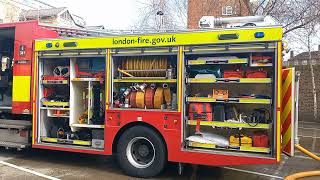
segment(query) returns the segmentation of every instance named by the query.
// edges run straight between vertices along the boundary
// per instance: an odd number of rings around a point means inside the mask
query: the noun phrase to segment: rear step
[[[32,124],[31,123],[30,121],[20,120],[12,120],[0,119],[0,128],[15,129],[31,129]]]
[[[22,149],[30,147],[30,145],[28,142],[27,144],[23,143],[7,142],[8,141],[0,141],[0,146],[8,148],[13,148]]]
[[[12,110],[12,107],[10,106],[0,106],[0,110]]]
[[[32,126],[31,121],[21,120],[12,120],[0,119],[0,146],[7,148],[17,148],[18,150],[30,147],[31,145],[30,141],[31,129]]]

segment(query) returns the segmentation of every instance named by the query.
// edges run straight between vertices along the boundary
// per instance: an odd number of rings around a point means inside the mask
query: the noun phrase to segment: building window
[[[222,15],[228,15],[229,16],[233,14],[233,7],[231,6],[226,6],[222,7]]]
[[[0,23],[3,23],[3,19],[0,19]]]
[[[63,19],[67,21],[70,21],[71,19],[70,15],[66,12],[60,15],[62,16],[59,16]]]
[[[302,65],[307,65],[308,64],[307,60],[303,60],[302,63]]]

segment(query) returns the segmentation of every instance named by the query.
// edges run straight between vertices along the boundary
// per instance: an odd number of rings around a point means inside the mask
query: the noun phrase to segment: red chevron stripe
[[[291,123],[291,109],[283,124],[282,125],[282,133],[284,136],[285,133],[288,129]]]
[[[291,84],[292,86],[291,82],[290,84],[287,91],[286,92],[284,98],[283,96],[282,107],[282,111],[283,111],[287,103],[291,97],[292,93]]]
[[[289,70],[284,70],[282,74],[282,80],[285,81],[289,73]]]
[[[283,149],[284,152],[285,150],[285,152],[290,154],[292,150],[291,147],[291,142],[290,144],[291,140],[291,137],[288,142]]]

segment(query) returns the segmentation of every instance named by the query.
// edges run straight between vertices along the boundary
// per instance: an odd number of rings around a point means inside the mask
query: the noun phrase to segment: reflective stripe
[[[280,162],[281,156],[280,157],[281,151],[281,115],[280,111],[281,105],[281,100],[282,76],[281,77],[282,70],[282,42],[278,42],[277,47],[277,82],[276,80],[277,86],[276,93],[277,97],[276,108],[277,106],[276,117],[276,156],[277,162]]]
[[[181,97],[182,97],[182,87],[183,89],[182,85],[183,77],[182,78],[183,73],[182,73],[184,69],[183,64],[184,59],[183,54],[183,47],[179,47],[179,58],[177,64],[178,62],[178,71],[177,69],[178,73],[177,75],[178,84],[178,88],[177,86],[178,91],[177,100],[178,112],[181,112],[182,104],[183,101]]]
[[[30,92],[31,80],[31,76],[13,76],[13,90],[12,101],[21,102],[29,102],[30,100]]]
[[[35,46],[35,50],[38,51],[44,50],[47,51],[57,50],[72,49],[81,49],[104,48],[118,48],[122,47],[126,48],[133,47],[174,46],[183,45],[192,45],[219,43],[224,43],[227,41],[222,41],[218,39],[218,34],[230,34],[235,33],[239,34],[239,39],[228,40],[228,43],[245,42],[254,42],[279,41],[282,39],[282,27],[271,27],[267,28],[253,28],[233,29],[219,30],[215,31],[199,32],[187,32],[168,34],[160,34],[140,35],[122,36],[108,37],[86,38],[82,38],[72,39],[72,42],[75,42],[79,45],[76,47],[65,47],[63,46],[47,48],[46,45],[48,43],[56,44],[57,43],[62,44],[71,41],[67,39],[43,40],[36,40]],[[265,32],[265,37],[259,39],[259,40],[254,37],[255,32]]]
[[[110,88],[111,90],[110,85],[111,81],[110,72],[108,70],[110,69],[111,59],[110,49],[107,49],[106,54],[107,54],[106,57],[107,61],[106,66],[106,78],[105,93],[106,94],[105,99],[106,105],[105,107],[107,111],[109,108],[109,104],[110,106],[111,102],[109,102],[109,98],[111,94],[109,90]]]
[[[37,76],[38,58],[38,54],[39,53],[35,52],[34,56],[33,79],[33,86],[32,107],[32,115],[33,113],[32,120],[32,145],[36,144],[35,143],[35,139],[37,138],[36,131],[37,118],[36,107],[36,92],[37,92],[36,88]]]
[[[283,83],[282,86],[282,92],[281,96],[282,100],[281,117],[281,124],[282,146],[282,151],[288,155],[293,156],[294,150],[293,143],[294,145],[293,131],[294,109],[294,101],[293,97],[294,93],[293,94],[294,82],[294,72],[293,68],[283,69],[282,74]]]

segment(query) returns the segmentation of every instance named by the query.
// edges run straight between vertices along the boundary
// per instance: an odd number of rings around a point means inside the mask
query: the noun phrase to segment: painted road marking
[[[315,122],[303,121],[299,121],[299,123],[313,124],[319,124],[320,126],[320,123],[319,122]]]
[[[298,137],[309,138],[313,138],[317,139],[320,138],[320,137],[312,136],[308,136],[298,135]]]
[[[320,129],[319,128],[315,128],[305,127],[297,127],[300,129],[313,130],[320,131]]]
[[[282,160],[278,166],[277,170],[275,171],[274,175],[279,175],[280,174],[282,169],[283,169],[284,165],[286,162],[286,160],[289,158],[286,156],[285,155],[282,159]],[[276,178],[271,178],[272,180]]]
[[[312,152],[316,151],[315,146],[316,146],[316,142],[317,138],[313,138],[312,142],[312,146],[311,150]],[[313,137],[317,137],[317,131],[313,131]]]
[[[314,159],[307,156],[301,155],[300,155],[296,155],[293,157],[297,158],[308,159]]]
[[[229,167],[221,167],[229,170],[230,170],[242,172],[256,175],[268,177],[276,179],[283,179],[284,177],[272,175],[263,173],[261,173],[253,171],[246,170],[240,169]]]
[[[46,175],[30,170],[16,165],[2,161],[0,161],[0,164],[4,164],[3,165],[11,167],[25,172],[41,177],[52,180],[60,180],[60,179]]]

